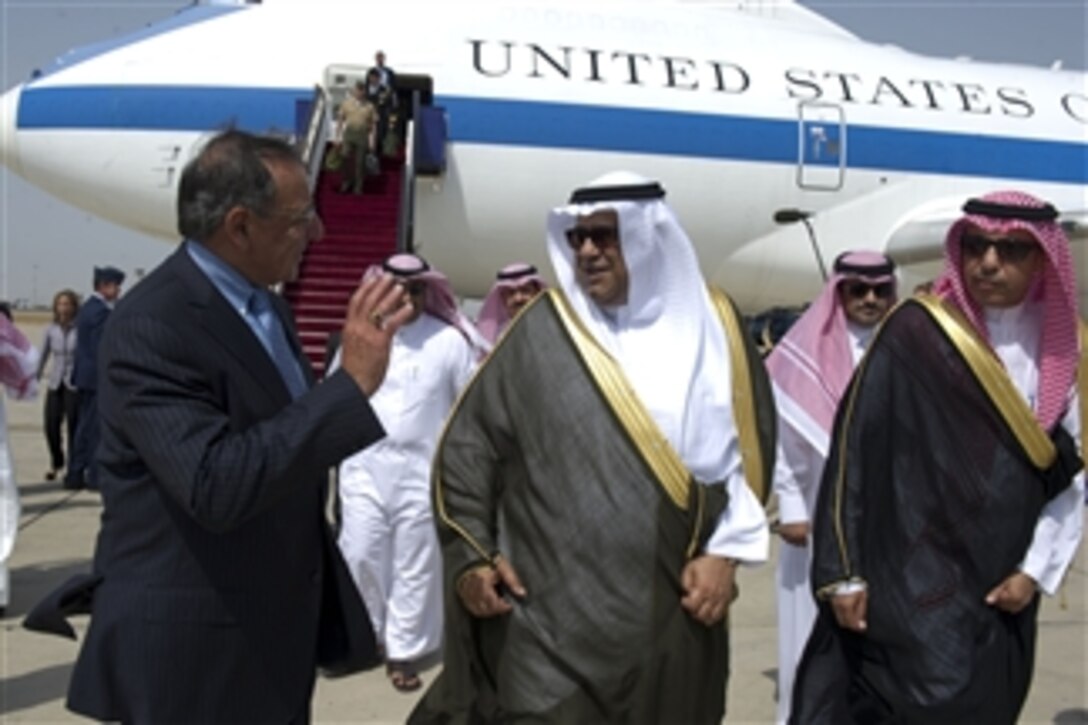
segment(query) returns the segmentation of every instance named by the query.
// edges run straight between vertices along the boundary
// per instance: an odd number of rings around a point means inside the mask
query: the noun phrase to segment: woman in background
[[[55,480],[59,472],[65,465],[65,454],[61,439],[61,429],[66,420],[66,425],[69,453],[77,421],[78,405],[78,393],[72,380],[72,374],[77,338],[75,321],[79,306],[78,296],[71,289],[64,289],[56,294],[53,301],[53,321],[47,328],[44,334],[40,363],[37,370],[37,379],[41,380],[50,356],[54,359],[47,382],[48,389],[44,409],[44,430],[50,454],[51,464],[45,475],[47,481]]]

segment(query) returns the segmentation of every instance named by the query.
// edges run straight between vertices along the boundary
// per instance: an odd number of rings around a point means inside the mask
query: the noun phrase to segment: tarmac
[[[65,491],[58,483],[41,480],[49,464],[42,428],[42,401],[12,402],[7,401],[9,431],[22,503],[19,536],[10,562],[12,599],[0,626],[0,723],[57,723],[81,720],[64,708],[66,687],[79,645],[74,641],[27,632],[20,623],[27,612],[39,599],[74,573],[89,570],[102,507],[97,493]],[[1039,621],[1038,651],[1033,685],[1020,723],[1088,724],[1088,548],[1083,540],[1060,596],[1044,598]],[[741,570],[739,577],[741,595],[732,608],[731,677],[728,686],[727,723],[770,723],[774,716],[776,645],[773,550],[771,563]],[[402,723],[420,694],[403,695],[393,690],[381,669],[371,672],[335,680],[319,679],[313,703],[313,720],[318,723]],[[40,341],[45,317],[22,312],[15,320],[34,342]],[[84,616],[73,621],[81,638],[89,620]],[[433,668],[422,675],[428,683],[438,671]]]

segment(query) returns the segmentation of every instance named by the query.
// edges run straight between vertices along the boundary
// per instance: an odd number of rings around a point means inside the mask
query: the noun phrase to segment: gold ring
[[[383,327],[384,317],[380,312],[374,312],[370,315],[370,319],[373,324],[380,329]]]

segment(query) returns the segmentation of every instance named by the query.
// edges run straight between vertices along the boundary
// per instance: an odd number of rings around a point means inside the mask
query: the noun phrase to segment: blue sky
[[[891,43],[921,53],[1048,66],[1059,59],[1065,68],[1088,68],[1088,0],[985,0],[910,0],[824,1],[803,2],[866,40]],[[0,297],[47,304],[57,288],[72,287],[82,293],[88,290],[93,265],[111,263],[131,273],[152,268],[170,252],[174,245],[134,233],[95,218],[31,187],[16,176],[0,168],[0,266]],[[137,29],[190,3],[173,0],[63,0],[0,0],[0,85],[5,91],[26,79],[31,71],[71,48]]]

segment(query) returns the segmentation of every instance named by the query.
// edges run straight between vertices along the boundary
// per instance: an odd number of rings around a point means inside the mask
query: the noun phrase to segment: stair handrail
[[[311,108],[310,117],[305,136],[299,140],[299,151],[308,172],[308,181],[311,192],[316,189],[316,184],[324,159],[324,151],[329,139],[329,108],[328,97],[323,87],[319,84],[314,87],[314,100]]]
[[[314,88],[314,100],[311,106],[310,115],[305,135],[296,140],[295,148],[307,169],[308,183],[311,194],[316,190],[317,179],[324,161],[324,151],[329,138],[329,129],[328,98],[323,87],[318,83]],[[272,287],[277,294],[283,294],[285,286],[282,282]]]
[[[413,241],[414,223],[414,204],[416,173],[416,147],[415,120],[418,116],[420,105],[420,94],[418,90],[413,90],[411,97],[412,112],[405,126],[405,153],[406,157],[402,179],[402,187],[401,202],[398,212],[396,249],[399,253],[412,252],[414,247]]]

